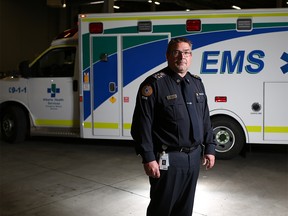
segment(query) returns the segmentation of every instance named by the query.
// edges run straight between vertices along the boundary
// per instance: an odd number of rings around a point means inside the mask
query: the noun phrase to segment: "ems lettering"
[[[265,57],[265,53],[261,50],[254,50],[248,53],[243,50],[239,50],[238,52],[233,55],[230,51],[223,51],[222,53],[219,51],[207,51],[203,52],[202,57],[201,71],[199,72],[202,74],[216,74],[218,73],[223,74],[227,73],[228,74],[241,74],[244,69],[247,73],[254,74],[261,72],[264,67],[264,63],[263,58]]]

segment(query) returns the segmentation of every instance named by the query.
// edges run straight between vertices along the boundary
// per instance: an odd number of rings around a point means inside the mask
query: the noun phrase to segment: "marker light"
[[[227,101],[227,97],[225,96],[215,96],[215,102],[222,102],[226,103]]]
[[[150,21],[139,21],[138,24],[138,32],[152,32],[152,22]]]
[[[89,32],[92,34],[99,34],[103,33],[103,23],[99,22],[95,22],[97,23],[90,23],[89,26]]]
[[[251,31],[253,26],[252,21],[252,19],[250,18],[240,18],[238,19],[237,20],[237,30],[242,31],[240,30],[245,31]]]
[[[201,20],[197,20],[199,19],[195,20],[187,20],[186,23],[186,31],[190,32],[193,31],[201,31]]]

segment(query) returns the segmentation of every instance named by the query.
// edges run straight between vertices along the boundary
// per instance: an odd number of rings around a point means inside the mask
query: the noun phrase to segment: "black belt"
[[[170,147],[170,146],[164,151],[167,152],[176,152],[174,151],[179,152],[189,153],[197,149],[199,145],[195,145],[197,146],[187,147]]]

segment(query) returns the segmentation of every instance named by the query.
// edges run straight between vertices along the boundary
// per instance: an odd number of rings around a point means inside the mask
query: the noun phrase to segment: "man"
[[[140,86],[137,96],[137,100],[132,123],[131,134],[136,144],[136,152],[142,156],[144,169],[150,180],[150,203],[147,209],[147,216],[192,216],[195,190],[200,168],[201,152],[203,152],[203,164],[208,169],[213,168],[215,161],[215,147],[205,91],[201,79],[197,76],[191,75],[188,71],[192,58],[192,44],[187,38],[177,38],[170,41],[166,52],[166,58],[168,63],[168,67],[148,77]]]

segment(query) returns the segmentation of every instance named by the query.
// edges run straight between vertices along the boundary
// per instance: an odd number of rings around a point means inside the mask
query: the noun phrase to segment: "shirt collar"
[[[167,74],[178,84],[180,84],[182,80],[184,80],[185,79],[189,84],[191,79],[191,78],[189,70],[183,78],[177,73],[172,70],[171,68],[167,67]]]

